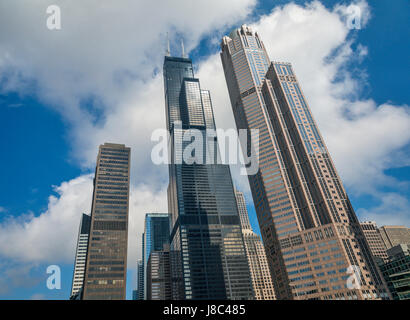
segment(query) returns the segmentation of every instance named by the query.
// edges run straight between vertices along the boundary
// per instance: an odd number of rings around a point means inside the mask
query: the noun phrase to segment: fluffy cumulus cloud
[[[74,143],[74,155],[85,167],[94,161],[95,155],[90,153],[101,141],[100,127],[112,139],[117,137],[116,131],[123,131],[134,141],[145,138],[145,129],[164,126],[157,121],[150,122],[153,118],[163,114],[162,82],[158,81],[156,90],[148,99],[144,99],[144,93],[151,85],[152,75],[159,72],[166,46],[166,33],[169,32],[173,52],[180,54],[179,43],[184,38],[186,50],[194,48],[203,36],[218,29],[231,25],[248,14],[256,0],[234,0],[226,1],[208,0],[196,1],[184,0],[155,2],[126,0],[120,2],[88,0],[79,4],[69,1],[54,1],[61,9],[61,30],[49,31],[46,26],[46,8],[51,4],[48,0],[35,1],[1,2],[0,7],[0,29],[9,31],[0,33],[0,84],[3,92],[16,90],[21,93],[34,94],[51,107],[56,109],[72,127],[70,133]],[[131,117],[126,126],[120,124],[111,130],[112,118],[118,118]],[[130,104],[123,104],[130,96],[133,100]],[[85,138],[84,132],[92,135]],[[138,143],[131,146],[139,147]]]
[[[149,140],[153,130],[165,127],[165,116],[161,67],[168,30],[173,44],[183,37],[188,51],[196,47],[201,39],[226,30],[251,13],[255,0],[209,1],[165,1],[159,5],[154,2],[139,3],[135,1],[82,1],[81,6],[68,1],[55,1],[62,9],[62,30],[50,31],[45,27],[47,1],[15,1],[0,5],[0,30],[10,30],[0,33],[0,92],[16,91],[22,94],[34,94],[47,105],[59,111],[68,124],[73,156],[84,169],[92,169],[95,162],[97,146],[105,141],[123,143],[132,147],[132,174],[130,208],[129,252],[130,269],[135,266],[145,213],[166,211],[167,166],[153,166],[150,155],[154,143]],[[410,143],[410,115],[408,106],[378,105],[371,99],[359,100],[364,73],[354,73],[347,68],[347,64],[359,61],[372,53],[362,45],[352,46],[355,42],[354,32],[346,24],[347,5],[340,5],[329,11],[317,1],[303,6],[292,4],[274,8],[270,13],[259,18],[252,26],[261,36],[272,60],[287,61],[292,63],[307,99],[345,184],[355,193],[377,195],[381,200],[381,206],[373,210],[358,210],[361,216],[387,223],[386,209],[393,207],[396,216],[408,221],[408,216],[404,212],[408,201],[394,193],[384,194],[378,189],[383,185],[393,185],[398,182],[384,173],[386,169],[408,164],[408,152],[403,151]],[[81,213],[90,211],[92,188],[92,175],[83,175],[55,187],[56,195],[50,196],[47,210],[39,214],[28,214],[4,220],[0,225],[0,255],[21,262],[71,262],[74,254],[77,229]],[[217,127],[235,128],[228,94],[218,51],[202,58],[197,74],[203,87],[211,90]],[[363,15],[362,28],[371,15],[365,1],[360,1]],[[247,181],[234,169],[236,183],[247,191]]]
[[[74,256],[78,229],[82,213],[90,213],[93,175],[83,175],[55,187],[56,194],[49,197],[47,210],[37,215],[31,213],[22,215],[18,217],[6,217],[0,227],[0,254],[4,257],[10,258],[19,262],[40,262],[53,264],[64,263],[72,263]],[[166,212],[166,188],[155,192],[145,185],[132,186],[130,192],[129,227],[129,259],[132,264],[140,253],[137,244],[141,236],[145,212]]]
[[[92,192],[92,175],[84,175],[64,183],[54,188],[56,194],[49,197],[47,210],[37,215],[30,213],[22,215],[16,218],[12,217],[6,218],[0,226],[0,251],[1,255],[24,262],[45,262],[50,263],[67,262],[71,262],[74,254],[76,243],[76,235],[79,225],[81,214],[86,213],[90,211]]]

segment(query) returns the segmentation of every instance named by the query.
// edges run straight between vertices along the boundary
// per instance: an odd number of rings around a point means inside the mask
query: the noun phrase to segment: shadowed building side
[[[214,119],[209,91],[201,89],[199,80],[194,77],[191,59],[166,56],[164,63],[164,82],[167,128],[170,133],[170,143],[171,162],[169,169],[168,203],[171,220],[170,255],[173,299],[249,299],[253,297],[249,271],[235,198],[229,166],[218,164],[207,164],[205,158],[216,159],[219,151],[216,137],[208,140],[205,129],[215,129]],[[193,133],[192,129],[197,129],[204,142],[201,151],[195,150],[203,156],[196,154],[203,162],[188,163],[181,157],[182,151],[192,142],[182,137]],[[208,154],[208,150],[215,150],[214,154]]]

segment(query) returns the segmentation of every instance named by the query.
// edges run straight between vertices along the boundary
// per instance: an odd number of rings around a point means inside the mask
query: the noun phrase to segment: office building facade
[[[206,129],[215,129],[210,92],[202,89],[199,81],[194,75],[191,59],[166,56],[164,63],[164,82],[167,128],[170,134],[169,145],[171,160],[169,167],[168,205],[171,216],[170,256],[173,299],[249,299],[253,297],[249,271],[235,198],[230,170],[228,166],[217,163],[218,149],[216,137],[207,137]],[[204,142],[201,150],[195,150],[195,156],[199,161],[186,161],[182,155],[192,140],[183,137],[199,134]]]
[[[381,235],[380,231],[375,222],[371,221],[361,222],[361,227],[363,231],[365,237],[368,243],[371,252],[374,257],[376,257],[376,263],[386,262],[388,259],[387,249]]]
[[[141,259],[137,263],[137,300],[144,300],[144,266]]]
[[[99,147],[94,182],[94,188],[91,215],[91,225],[87,256],[84,284],[83,300],[124,300],[126,296],[127,247],[128,231],[129,191],[130,163],[130,148],[120,144],[105,143]]]
[[[244,196],[242,192],[235,190],[235,194],[239,213],[244,241],[253,288],[255,300],[275,300],[274,288],[271,275],[264,248],[260,237],[252,230],[249,219],[248,213]]]
[[[78,235],[76,251],[74,268],[72,286],[70,297],[73,297],[80,293],[83,286],[86,260],[88,241],[90,231],[91,217],[88,215],[83,213],[81,218]]]
[[[165,245],[169,245],[170,230],[169,223],[170,225],[169,214],[167,213],[147,213],[145,217],[144,228],[143,241],[142,254],[144,284],[143,290],[144,294],[144,299],[148,299],[146,289],[148,285],[147,275],[146,273],[148,262],[151,252],[156,251],[161,251]]]
[[[387,249],[389,249],[396,246],[400,244],[406,244],[410,245],[410,228],[408,228],[404,226],[383,226],[379,228],[379,229],[381,236],[382,239]]]
[[[384,281],[374,261],[355,214],[294,73],[291,64],[270,61],[263,43],[258,34],[245,25],[222,38],[221,57],[237,129],[250,129],[259,130],[259,170],[257,174],[248,176],[263,241],[274,283],[277,299],[389,299],[389,294]],[[360,273],[360,284],[353,286],[347,282],[350,265]]]
[[[172,294],[170,256],[169,244],[165,244],[162,250],[156,251],[151,251],[148,259],[147,268],[147,300],[168,300],[172,299]]]

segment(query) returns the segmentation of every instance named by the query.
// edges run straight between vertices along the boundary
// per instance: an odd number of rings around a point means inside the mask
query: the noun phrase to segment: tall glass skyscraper
[[[218,152],[216,137],[207,138],[206,129],[215,129],[210,93],[200,87],[200,82],[194,75],[191,59],[166,56],[163,69],[167,126],[170,134],[170,144],[171,162],[169,170],[168,204],[171,215],[171,244],[170,253],[173,293],[173,299],[249,299],[253,297],[250,278],[230,171],[228,165],[214,164],[207,164],[206,159],[216,159]],[[192,163],[181,158],[182,153],[193,140],[182,138],[195,133],[191,129],[197,129],[204,142],[201,150],[195,150],[195,157],[200,160]]]
[[[85,273],[83,299],[88,300],[125,300],[126,292],[127,252],[128,228],[129,194],[130,160],[130,149],[121,144],[106,143],[99,146],[94,182],[94,188],[91,213],[91,228],[88,244],[87,259]]]
[[[259,170],[257,174],[248,176],[262,236],[273,277],[276,296],[280,299],[372,299],[389,298],[385,284],[373,259],[357,218],[309,108],[290,63],[271,62],[259,36],[245,25],[222,38],[221,57],[237,129],[259,129]],[[356,274],[358,282],[351,281]]]
[[[150,255],[153,251],[162,251],[164,246],[165,245],[169,245],[170,230],[169,223],[170,225],[169,214],[167,213],[147,213],[145,217],[143,240],[143,244],[142,251],[143,258],[142,260],[144,268],[144,298],[147,299],[147,294],[146,289],[148,285],[147,280],[147,266]]]

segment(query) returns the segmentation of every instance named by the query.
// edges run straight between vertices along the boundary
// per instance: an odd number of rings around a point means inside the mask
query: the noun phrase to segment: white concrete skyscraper
[[[262,242],[260,238],[252,229],[249,219],[248,213],[244,196],[242,192],[235,190],[235,194],[240,218],[245,246],[252,282],[255,298],[257,300],[274,300],[275,298],[274,289],[272,281],[271,274]]]

